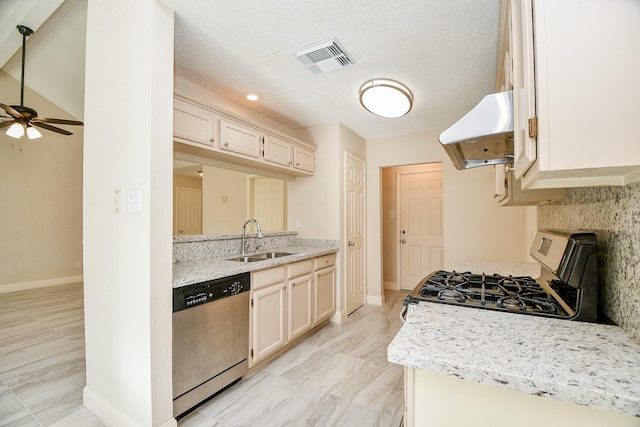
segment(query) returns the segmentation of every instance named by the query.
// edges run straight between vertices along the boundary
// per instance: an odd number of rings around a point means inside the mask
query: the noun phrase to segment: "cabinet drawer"
[[[315,263],[314,270],[318,270],[324,268],[335,265],[336,255],[334,254],[329,254],[319,257],[315,258]]]
[[[285,265],[268,269],[252,272],[252,282],[251,286],[253,290],[270,285],[276,283],[280,282],[284,282],[285,278]]]
[[[305,274],[311,273],[313,266],[313,259],[309,259],[289,264],[288,267],[288,278],[293,278]]]

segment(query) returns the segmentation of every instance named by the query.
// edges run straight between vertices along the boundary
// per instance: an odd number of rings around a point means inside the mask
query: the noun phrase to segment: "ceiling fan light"
[[[31,126],[27,126],[27,135],[29,139],[36,139],[42,137],[42,135],[35,127]]]
[[[360,102],[363,107],[372,113],[379,116],[387,118],[397,118],[405,115],[412,109],[413,97],[411,91],[403,84],[393,80],[387,79],[374,79],[366,82],[360,87]]]
[[[23,125],[19,123],[14,123],[7,129],[6,134],[11,137],[16,138],[20,138],[24,135],[25,131]]]

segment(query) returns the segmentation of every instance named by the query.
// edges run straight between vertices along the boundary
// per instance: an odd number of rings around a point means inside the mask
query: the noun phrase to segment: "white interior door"
[[[283,231],[285,228],[285,202],[284,181],[278,179],[259,177],[251,178],[251,192],[252,196],[251,203],[251,217],[255,218],[259,223],[262,231]]]
[[[408,290],[412,289],[429,273],[435,270],[443,268],[443,216],[442,193],[442,171],[441,164],[428,165],[428,170],[423,172],[409,173],[400,172],[397,177],[399,201],[398,209],[400,220],[398,224],[400,247],[399,277],[400,287]]]
[[[202,233],[202,211],[201,190],[199,189],[176,187],[176,196],[175,223],[174,235],[193,235]]]
[[[346,263],[345,267],[346,275],[346,311],[348,315],[364,304],[365,300],[365,284],[364,265],[365,255],[364,251],[365,213],[364,209],[365,165],[364,161],[348,154],[346,160],[345,189],[346,201],[345,205],[346,209],[345,216],[346,225],[345,230],[345,243]]]

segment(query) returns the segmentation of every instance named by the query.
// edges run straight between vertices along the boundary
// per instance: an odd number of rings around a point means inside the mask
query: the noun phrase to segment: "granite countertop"
[[[338,248],[334,246],[286,246],[271,249],[274,251],[283,252],[291,252],[292,255],[284,256],[279,258],[247,263],[228,260],[238,255],[229,255],[217,258],[204,258],[186,261],[178,261],[173,263],[173,288],[175,288],[237,274],[272,267],[337,252]]]
[[[393,363],[486,384],[492,384],[534,395],[543,396],[632,415],[640,417],[640,343],[617,326],[581,322],[493,311],[426,302],[420,302],[388,348],[388,360]]]

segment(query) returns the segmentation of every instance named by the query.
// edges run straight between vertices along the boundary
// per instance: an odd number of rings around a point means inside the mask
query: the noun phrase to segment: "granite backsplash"
[[[225,235],[202,235],[176,236],[173,240],[173,263],[205,258],[218,258],[241,253],[241,234],[227,234]],[[279,232],[263,232],[263,239],[257,239],[256,233],[250,233],[246,235],[248,244],[247,253],[253,253],[271,250],[284,247],[296,246],[315,247],[323,247],[327,246],[336,248],[340,245],[338,240],[324,239],[298,238],[295,231],[283,231]]]
[[[538,228],[586,229],[595,231],[598,242],[598,267],[600,310],[634,337],[640,340],[640,183],[635,183],[622,187],[595,187],[567,189],[564,201],[538,207],[537,214]]]

